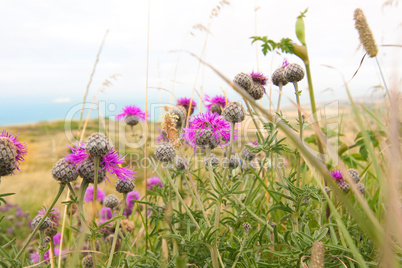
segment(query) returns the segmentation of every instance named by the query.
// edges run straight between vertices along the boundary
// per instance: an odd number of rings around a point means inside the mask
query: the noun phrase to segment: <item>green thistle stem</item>
[[[228,150],[228,156],[227,154],[228,160],[230,162],[232,151],[234,139],[234,135],[235,123],[231,122],[230,142]],[[224,187],[228,171],[230,170],[230,168],[226,168],[224,172],[223,180],[222,185],[222,187]]]
[[[84,223],[84,226],[87,226],[85,217],[83,205],[83,201],[85,194],[87,187],[88,189],[89,183],[87,180],[83,179],[81,184],[80,187],[80,191],[78,199],[78,204],[80,215]]]
[[[40,262],[42,262],[44,259],[44,252],[45,254],[44,249],[44,230],[40,230],[39,237],[40,235],[39,246]],[[42,266],[43,268],[43,263],[41,263],[41,268]]]
[[[53,208],[60,197],[66,185],[64,184],[60,184],[58,193],[57,194],[51,205],[43,216],[42,219],[31,233],[30,235],[24,244],[23,247],[18,253],[14,259],[15,260],[17,260],[25,250],[29,243],[40,227],[46,218],[50,213],[50,212]]]
[[[117,221],[115,229],[111,250],[109,255],[109,259],[106,268],[110,268],[113,260],[115,248],[118,236],[119,229],[121,220],[121,218],[120,217]],[[123,196],[123,200],[121,208],[119,214],[119,216],[122,216],[125,208],[126,203],[127,193],[124,193]]]
[[[55,267],[55,255],[54,244],[53,237],[50,237],[51,241],[50,239],[50,250],[52,254],[50,260],[51,264],[52,262],[52,267]]]
[[[293,83],[295,90],[295,94],[298,107],[297,106],[298,110],[299,128],[299,132],[300,142],[304,143],[303,142],[303,118],[301,112],[300,91],[299,93],[298,87],[298,83],[296,82]],[[297,183],[300,188],[300,179],[301,173],[300,175],[301,159],[299,152],[296,157],[297,167]]]

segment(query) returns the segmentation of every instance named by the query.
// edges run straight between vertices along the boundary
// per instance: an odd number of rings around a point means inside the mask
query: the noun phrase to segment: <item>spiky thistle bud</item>
[[[210,156],[205,157],[204,159],[204,163],[207,168],[209,165],[209,159],[211,159],[211,165],[213,166],[217,166],[219,163],[219,159],[216,155],[211,153]]]
[[[244,108],[240,102],[229,102],[224,109],[222,115],[225,120],[231,123],[236,123],[241,122],[244,120],[245,116],[246,113]]]
[[[213,149],[217,147],[217,142],[215,139],[214,133],[213,133],[211,129],[199,129],[197,132],[197,134],[195,140],[197,147],[204,148],[208,148]]]
[[[76,180],[78,176],[78,173],[76,167],[74,166],[69,162],[65,159],[63,158],[58,161],[54,166],[52,170],[52,174],[54,179],[55,179],[61,183],[66,183],[71,182]]]
[[[175,151],[172,145],[168,143],[166,143],[158,146],[155,152],[155,157],[160,161],[165,162],[169,162],[173,160],[176,155]]]
[[[378,49],[374,38],[371,30],[368,24],[365,16],[363,12],[360,8],[357,8],[354,12],[355,27],[357,30],[359,34],[360,43],[362,44],[367,53],[370,57],[375,57],[378,53]]]
[[[121,221],[121,225],[123,229],[123,230],[129,233],[132,233],[133,229],[134,231],[135,226],[134,222],[133,222],[128,219],[124,219]]]
[[[82,163],[78,170],[78,173],[82,178],[90,183],[94,183],[95,173],[95,163],[93,158],[86,158]],[[102,182],[106,177],[106,169],[105,169],[100,165],[98,169],[98,183]]]
[[[103,133],[94,133],[87,139],[85,147],[86,152],[92,156],[103,156],[109,153],[111,147],[106,137]]]
[[[272,83],[277,86],[285,86],[288,82],[288,81],[285,76],[285,68],[282,66],[281,66],[272,73],[271,78]]]
[[[51,223],[50,219],[46,217],[42,223],[39,228],[39,230],[44,230],[49,227]],[[32,220],[31,225],[33,228],[37,228],[36,227],[42,219],[43,217],[42,215],[38,215]]]
[[[324,246],[321,242],[317,241],[315,241],[312,246],[311,253],[310,267],[313,268],[324,268]]]
[[[120,193],[126,193],[126,194],[134,190],[135,186],[134,182],[132,181],[131,180],[126,182],[127,181],[118,180],[115,185],[116,190]]]
[[[181,157],[177,157],[175,163],[175,165],[176,169],[180,170],[184,170],[187,165],[188,167],[188,162],[185,158]]]
[[[254,160],[252,161],[243,161],[242,164],[242,169],[245,171],[249,171],[250,169],[250,168],[254,170],[255,171],[259,170],[258,169],[258,162]]]
[[[285,67],[285,77],[287,81],[294,83],[301,81],[304,77],[304,71],[302,67],[299,64],[293,63],[289,64]]]
[[[85,256],[82,260],[82,267],[85,268],[93,268],[94,266],[92,255],[89,254]]]
[[[364,194],[366,189],[365,190],[365,185],[363,183],[359,183],[358,182],[357,187],[361,194]]]
[[[115,195],[111,194],[109,195],[107,195],[104,200],[103,203],[105,206],[106,207],[110,208],[114,208],[119,204],[119,200]]]
[[[247,74],[248,73],[241,72],[234,77],[233,82],[241,87],[247,91],[248,91],[253,83],[253,81],[251,75]]]
[[[243,223],[243,227],[245,231],[245,232],[247,235],[249,231],[251,227],[251,226],[248,222],[244,222],[246,223]]]
[[[233,153],[230,158],[229,160],[228,157],[225,157],[223,160],[223,167],[225,168],[236,169],[240,164],[239,157],[237,156]]]
[[[58,224],[54,222],[51,221],[49,227],[45,229],[45,235],[49,237],[52,237],[56,235],[58,231]]]
[[[251,151],[250,148],[246,147],[244,147],[240,154],[240,156],[244,159],[248,161],[252,161],[256,156],[256,154]]]
[[[359,182],[361,178],[359,172],[355,169],[348,169],[348,172],[351,177],[355,183],[359,183]]]

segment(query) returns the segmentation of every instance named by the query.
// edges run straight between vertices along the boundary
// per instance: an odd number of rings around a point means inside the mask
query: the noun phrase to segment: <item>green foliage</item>
[[[264,55],[267,55],[268,52],[271,52],[275,50],[278,50],[284,53],[288,53],[291,54],[293,53],[293,49],[292,40],[289,38],[283,38],[278,42],[273,41],[272,39],[268,39],[268,37],[266,36],[261,36],[263,37],[257,36],[254,36],[250,37],[252,40],[252,44],[257,41],[262,41],[261,47]]]

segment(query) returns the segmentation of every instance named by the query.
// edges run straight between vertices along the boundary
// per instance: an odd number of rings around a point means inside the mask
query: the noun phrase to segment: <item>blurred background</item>
[[[365,52],[359,44],[358,34],[354,27],[353,10],[360,7],[364,12],[379,46],[379,58],[386,79],[401,73],[401,49],[382,45],[402,43],[401,18],[402,10],[396,1],[341,0],[337,1],[301,0],[275,1],[206,0],[202,1],[170,0],[150,0],[150,7],[147,1],[33,1],[23,2],[2,0],[0,4],[0,40],[0,126],[5,126],[62,119],[69,114],[78,119],[84,95],[100,45],[104,42],[89,90],[87,101],[91,102],[97,91],[103,89],[97,99],[114,108],[102,111],[104,116],[114,116],[126,105],[136,105],[144,108],[148,68],[149,104],[169,103],[171,91],[177,97],[190,97],[194,88],[201,94],[217,95],[225,90],[230,100],[240,99],[222,79],[187,53],[178,53],[179,49],[189,51],[203,58],[230,79],[240,72],[260,71],[268,76],[286,59],[290,62],[302,63],[297,57],[287,54],[271,53],[265,56],[261,52],[260,43],[251,44],[250,37],[255,35],[266,36],[277,41],[284,37],[297,41],[294,29],[296,17],[308,7],[305,20],[307,45],[309,50],[316,97],[319,103],[347,100],[341,74],[326,66],[332,66],[340,71],[348,82],[359,66]],[[375,59],[366,57],[357,75],[350,83],[350,89],[357,100],[373,102],[383,99],[384,91],[381,87],[381,79]],[[307,104],[309,100],[306,78],[300,86],[303,91],[301,101]],[[289,84],[283,92],[293,99],[293,88]],[[272,87],[272,99],[275,104],[278,94],[277,87]],[[151,119],[155,121],[160,117],[158,111],[153,109]],[[263,97],[263,105],[269,105],[268,97]],[[282,102],[284,106],[291,104],[285,97]],[[149,10],[149,47],[147,40]],[[199,96],[195,92],[194,98],[199,105]],[[149,50],[149,60],[147,66],[147,46]]]

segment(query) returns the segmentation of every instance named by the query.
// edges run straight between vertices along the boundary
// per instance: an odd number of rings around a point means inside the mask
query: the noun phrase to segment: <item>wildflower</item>
[[[289,64],[285,58],[281,66],[274,71],[271,76],[271,80],[273,84],[281,88],[281,87],[286,85],[289,81],[286,79],[285,74],[285,67],[289,65]]]
[[[50,212],[47,217],[53,222],[58,224],[60,219],[60,211],[55,206]],[[38,215],[45,215],[47,209],[43,208],[39,211],[38,210]]]
[[[158,177],[152,177],[147,179],[147,189],[149,190],[153,190],[154,188],[155,187],[159,185],[160,189],[161,187],[162,189],[163,185],[160,178]]]
[[[145,121],[145,114],[140,108],[133,105],[130,106],[126,106],[123,110],[124,111],[116,116],[116,120],[120,120],[124,119],[125,123],[130,126],[138,125],[139,121]]]
[[[32,220],[31,225],[34,229],[39,224],[43,217],[42,215],[38,215]],[[47,216],[44,221],[41,224],[39,228],[39,230],[44,230],[50,226],[51,222]]]
[[[181,106],[173,106],[170,112],[171,116],[175,116],[176,118],[176,128],[179,128],[184,126],[186,122],[187,118],[187,111],[185,107]]]
[[[219,145],[221,147],[229,142],[230,138],[230,124],[219,115],[215,113],[206,112],[198,115],[191,120],[188,128],[185,128],[181,136],[191,147],[195,148],[198,146],[202,148],[208,147],[213,148]]]
[[[246,147],[244,147],[240,154],[242,158],[246,160],[247,161],[252,161],[256,156],[256,154],[252,152],[250,148]],[[259,144],[257,143],[259,142],[255,141],[251,143],[250,146],[253,147]]]
[[[115,189],[120,193],[126,194],[132,191],[135,187],[135,185],[133,181],[126,181],[118,180],[115,185]]]
[[[113,216],[111,209],[107,207],[103,207],[99,212],[100,217],[101,215],[100,222],[101,223],[102,223],[112,218]]]
[[[211,98],[207,95],[205,95],[205,101],[209,103],[207,104],[206,105],[206,106],[209,112],[214,113],[221,115],[222,112],[226,105],[229,101],[223,96],[218,96],[220,95]]]
[[[88,186],[85,193],[84,200],[86,202],[91,202],[93,201],[94,187],[92,186]],[[103,203],[105,196],[105,192],[103,192],[98,186],[97,188],[97,193],[96,200],[98,200],[102,203]]]
[[[57,233],[57,234],[53,236],[53,241],[54,245],[59,245],[61,240],[61,233]]]
[[[2,133],[0,135],[0,176],[6,176],[10,175],[14,173],[15,169],[19,170],[19,164],[24,161],[24,157],[27,153],[26,144],[21,143],[17,140],[18,135],[12,135],[7,132],[3,129]]]
[[[185,108],[187,113],[186,113],[187,115],[190,108],[190,102],[191,104],[191,110],[190,115],[192,115],[193,114],[196,107],[197,106],[195,101],[189,98],[184,97],[179,99],[178,99],[176,104],[177,106],[181,106]]]
[[[164,143],[169,142],[169,139],[168,139],[166,130],[162,129],[158,127],[157,128],[157,129],[160,133],[160,135],[156,137],[156,141],[159,143]]]
[[[331,174],[332,178],[336,181],[340,189],[346,192],[348,191],[350,187],[348,183],[346,183],[341,172],[339,170],[335,170],[331,172]]]
[[[98,180],[106,178],[106,172],[114,175],[120,180],[125,181],[131,181],[133,178],[136,172],[126,167],[120,167],[119,165],[124,163],[124,157],[122,157],[117,153],[113,147],[111,147],[108,153],[100,158]],[[77,165],[79,175],[90,182],[94,182],[94,159],[90,154],[85,151],[85,143],[77,143],[76,147],[68,147],[73,151],[65,156],[65,158],[68,161],[73,165]]]
[[[268,80],[269,79],[262,74],[262,73],[257,72],[253,72],[251,73],[250,74],[250,75],[254,83],[257,83],[263,86],[266,85],[266,84]]]
[[[126,207],[123,213],[126,217],[130,216],[132,213],[134,208],[135,202],[136,200],[140,200],[140,196],[138,191],[132,191],[127,194],[126,203]]]

